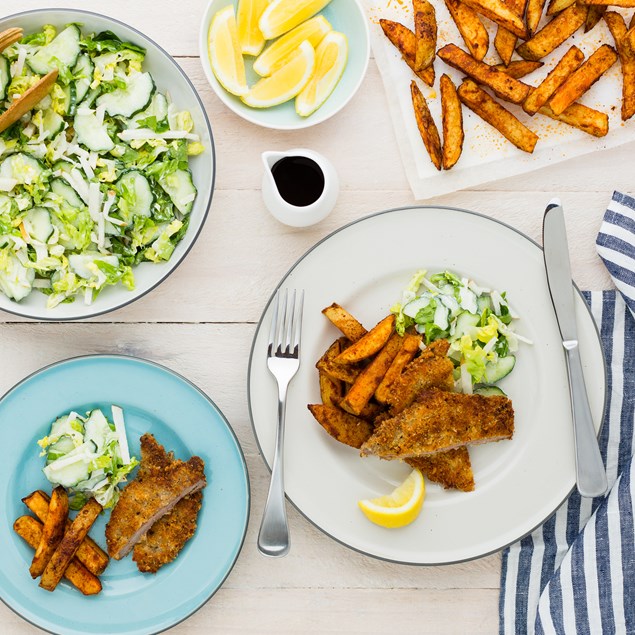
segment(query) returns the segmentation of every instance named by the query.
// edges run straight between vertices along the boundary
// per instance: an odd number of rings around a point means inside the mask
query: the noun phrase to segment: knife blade
[[[600,453],[587,394],[579,349],[578,332],[575,311],[575,299],[563,209],[558,199],[554,199],[547,205],[543,221],[543,250],[548,286],[557,321],[561,335],[567,368],[573,421],[576,465],[576,480],[578,490],[583,497],[595,497],[605,494],[607,487],[606,473]]]

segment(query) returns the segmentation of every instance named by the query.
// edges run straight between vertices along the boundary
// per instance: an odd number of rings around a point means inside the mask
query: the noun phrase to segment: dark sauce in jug
[[[285,201],[291,205],[301,207],[311,205],[319,199],[324,189],[324,175],[318,164],[310,158],[299,156],[289,156],[281,159],[274,164],[271,170],[278,192]]]

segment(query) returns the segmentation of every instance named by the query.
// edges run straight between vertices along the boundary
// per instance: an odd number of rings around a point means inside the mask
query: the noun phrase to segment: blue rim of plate
[[[211,590],[193,609],[169,623],[163,623],[159,628],[146,631],[149,635],[161,633],[182,623],[204,606],[222,586],[233,569],[239,557],[245,542],[251,509],[251,485],[245,457],[237,436],[228,420],[212,399],[196,385],[178,372],[156,362],[135,356],[115,354],[94,354],[76,356],[51,363],[31,373],[15,384],[0,397],[0,409],[6,399],[35,378],[56,368],[86,360],[118,360],[152,367],[180,382],[197,393],[208,403],[224,425],[235,446],[245,480],[245,512],[244,523],[241,529],[241,538],[237,546],[235,554],[219,581]],[[46,632],[56,635],[64,634],[64,625],[60,625],[60,630],[51,630],[52,623],[47,625],[25,617],[18,608],[7,602],[0,588],[0,601],[14,613],[30,624]],[[126,635],[127,631],[117,630],[118,635]],[[86,610],[90,612],[90,604],[86,603]],[[99,595],[93,596],[98,602]],[[130,632],[141,633],[138,629]],[[79,593],[76,589],[72,591]]]
[[[185,80],[190,87],[199,104],[208,133],[210,138],[213,170],[211,183],[204,213],[198,228],[192,237],[192,241],[180,258],[156,283],[134,297],[113,307],[81,316],[60,318],[44,316],[33,318],[18,311],[2,307],[3,312],[36,321],[53,322],[82,320],[99,316],[116,311],[129,305],[145,296],[162,284],[182,264],[197,241],[209,215],[215,188],[216,166],[216,157],[214,137],[208,115],[202,100],[194,85],[185,72],[168,52],[151,38],[134,27],[118,19],[102,13],[80,9],[64,7],[54,7],[56,8],[36,9],[20,12],[0,17],[0,21],[3,21],[29,15],[41,13],[45,14],[51,11],[69,11],[105,19],[129,29],[156,47],[171,63],[176,70]]]
[[[337,234],[357,224],[375,217],[401,211],[415,209],[424,210],[448,210],[479,217],[507,228],[537,247],[542,252],[542,247],[538,242],[509,224],[481,213],[461,208],[439,205],[408,205],[383,210],[369,214],[339,227],[318,241],[296,260],[280,279],[265,306],[258,321],[252,342],[247,373],[247,400],[251,427],[260,455],[267,469],[271,472],[271,467],[265,456],[257,433],[253,415],[251,397],[251,374],[257,337],[269,308],[277,293],[291,273],[295,270],[308,255]],[[378,560],[416,567],[443,566],[471,561],[497,553],[528,536],[548,520],[569,497],[576,488],[576,484],[550,514],[534,527],[513,541],[494,550],[468,558],[435,563],[417,563],[392,559],[374,554],[355,547],[332,535],[311,518],[285,493],[286,500],[312,525],[331,539],[349,549],[361,554]],[[589,306],[576,283],[572,281],[573,287],[582,300],[591,318],[600,347],[603,363],[604,387],[604,399],[601,422],[597,433],[598,439],[601,434],[609,405],[608,380],[608,371],[606,358],[597,324],[594,320]]]

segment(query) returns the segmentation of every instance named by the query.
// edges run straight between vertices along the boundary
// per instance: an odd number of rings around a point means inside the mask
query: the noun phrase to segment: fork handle
[[[285,503],[283,453],[286,413],[286,400],[287,386],[280,386],[278,400],[278,421],[271,479],[266,503],[258,538],[258,549],[265,555],[273,557],[281,557],[287,554],[290,547],[290,543]]]

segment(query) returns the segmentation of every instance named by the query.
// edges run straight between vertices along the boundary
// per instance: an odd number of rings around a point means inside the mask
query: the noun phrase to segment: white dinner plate
[[[300,369],[290,387],[284,460],[287,497],[306,518],[337,541],[371,556],[409,564],[437,564],[457,562],[490,554],[516,541],[545,521],[567,497],[575,483],[574,447],[567,377],[560,336],[549,295],[541,248],[529,238],[506,225],[475,213],[450,208],[410,207],[378,213],[341,228],[316,245],[297,262],[279,284],[285,288],[305,289],[304,319]],[[451,270],[484,286],[507,292],[512,307],[521,317],[515,329],[535,343],[521,346],[514,371],[500,383],[513,402],[515,413],[514,439],[470,448],[476,484],[474,492],[447,491],[429,482],[424,506],[415,523],[400,529],[386,529],[370,523],[359,509],[356,501],[389,493],[411,470],[402,462],[360,457],[358,451],[334,441],[311,416],[306,404],[319,402],[318,376],[314,364],[339,333],[320,312],[335,301],[353,313],[368,329],[386,315],[415,271],[424,268],[431,272]],[[268,466],[272,461],[276,422],[276,383],[266,366],[266,344],[271,316],[271,300],[266,307],[254,338],[249,369],[249,405],[256,438]],[[606,389],[605,365],[598,333],[583,298],[576,292],[576,307],[583,364],[596,429],[601,425]]]

